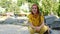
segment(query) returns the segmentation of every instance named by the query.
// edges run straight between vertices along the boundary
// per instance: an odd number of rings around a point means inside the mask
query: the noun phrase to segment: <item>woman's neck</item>
[[[36,18],[36,16],[37,18],[39,14],[34,14],[33,16]]]
[[[36,14],[33,15],[40,15],[36,13]]]

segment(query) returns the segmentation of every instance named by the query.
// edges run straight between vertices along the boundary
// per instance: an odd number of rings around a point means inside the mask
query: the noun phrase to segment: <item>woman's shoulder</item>
[[[32,17],[32,14],[29,14],[28,17]]]

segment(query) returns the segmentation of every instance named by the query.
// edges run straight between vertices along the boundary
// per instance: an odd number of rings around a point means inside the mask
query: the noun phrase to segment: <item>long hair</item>
[[[34,6],[38,7],[37,8],[37,14],[41,13],[39,12],[39,8],[37,4],[33,4],[31,8]],[[32,11],[30,12],[33,14],[34,14]]]
[[[37,8],[37,14],[39,14],[39,22],[41,22],[41,12],[39,12],[39,8],[37,4],[33,4],[31,8],[34,6],[38,7]],[[31,10],[31,14],[34,15],[34,14]]]

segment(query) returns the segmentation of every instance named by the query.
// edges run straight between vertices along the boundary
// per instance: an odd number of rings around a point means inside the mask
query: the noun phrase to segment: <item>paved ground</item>
[[[0,34],[30,34],[27,27],[25,26],[16,25],[6,24],[2,24],[4,25],[0,24]],[[50,34],[60,34],[60,31],[58,30],[50,30],[53,32]],[[13,18],[11,21],[10,19],[12,18],[8,18],[4,23],[6,22],[7,24],[8,22],[11,23],[9,22],[10,20],[12,24]],[[4,21],[6,18],[1,19],[3,18],[0,19],[2,21]],[[15,22],[18,23],[16,21],[13,22],[14,24]],[[20,24],[19,20],[18,21]],[[2,23],[1,21],[0,23]],[[8,21],[7,22],[7,20],[8,20]],[[14,20],[15,20],[15,19],[14,19]]]
[[[60,34],[60,31],[58,30],[52,30],[52,33],[50,34]]]
[[[21,26],[17,25],[16,25],[4,24],[5,25],[0,25],[0,34],[29,34],[28,28],[26,27]],[[60,34],[60,31],[56,30],[52,30],[52,34]]]
[[[15,25],[0,25],[0,34],[29,34],[28,28],[26,27]]]

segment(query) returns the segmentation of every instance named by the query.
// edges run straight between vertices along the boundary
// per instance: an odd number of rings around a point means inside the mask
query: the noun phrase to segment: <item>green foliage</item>
[[[34,4],[35,3],[36,4],[40,4],[38,2],[41,0],[27,0],[29,3]]]
[[[8,0],[1,0],[0,5],[2,8],[6,8],[5,12],[10,12],[19,13],[19,8],[17,4],[16,3],[12,3],[12,0],[6,1]]]
[[[22,5],[22,1],[20,0],[18,0],[17,3],[18,6],[21,6]]]
[[[16,3],[12,3],[12,0],[6,1],[8,0],[2,0],[0,1],[0,5],[2,8],[6,8],[6,11],[4,12],[13,12],[17,14],[18,13],[19,13],[20,8],[19,7],[26,2],[28,2],[30,7],[33,5],[31,4],[35,4],[34,3],[38,5],[40,9],[40,11],[41,11],[45,14],[43,15],[47,15],[50,14],[51,10],[54,14],[58,14],[56,15],[60,16],[60,2],[58,2],[55,0],[56,1],[52,0],[41,0],[43,1],[40,0],[17,0],[17,5]],[[40,1],[42,2],[42,6],[39,6]],[[25,12],[27,12],[26,9]],[[59,0],[59,1],[60,1],[60,0]]]
[[[27,0],[28,2],[32,3],[36,3],[40,0]]]
[[[46,15],[50,14],[51,11],[54,12],[55,15],[56,13],[57,8],[58,10],[59,3],[53,0],[42,0],[42,10],[44,13],[48,13]]]
[[[57,11],[58,16],[60,16],[60,1],[59,3],[59,7]]]
[[[25,2],[27,1],[25,0],[17,0],[17,5],[20,6]]]
[[[56,14],[56,12],[58,9],[59,3],[57,1],[51,0],[42,0],[42,4],[42,6],[39,6],[40,10],[41,11],[45,14],[43,15],[47,15],[50,14],[51,11],[55,13],[53,14]],[[39,5],[39,1],[41,1],[41,0],[27,0],[29,3],[34,4],[35,3]]]

